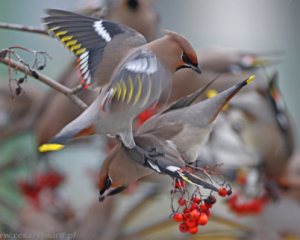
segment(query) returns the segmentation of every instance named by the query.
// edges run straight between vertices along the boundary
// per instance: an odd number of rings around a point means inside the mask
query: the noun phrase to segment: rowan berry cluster
[[[241,195],[240,193],[237,193],[231,197],[228,201],[228,206],[229,204],[230,209],[238,214],[243,215],[249,214],[258,215],[262,212],[264,206],[269,200],[266,196],[258,197],[256,197],[252,199],[244,199]]]
[[[185,199],[184,195],[178,199],[179,206],[176,212],[173,211],[172,217],[176,222],[180,222],[179,229],[182,232],[188,232],[192,234],[197,234],[199,225],[205,226],[209,219],[211,212],[210,210],[216,202],[217,200],[215,196],[211,195],[205,197],[199,193],[199,189],[195,189],[197,190],[191,195],[193,196],[189,199]],[[221,186],[218,193],[222,198],[232,193],[231,189],[227,190]],[[183,190],[184,186],[184,181],[178,179],[175,183],[175,188],[178,189]],[[182,213],[179,212],[179,209],[183,206]]]

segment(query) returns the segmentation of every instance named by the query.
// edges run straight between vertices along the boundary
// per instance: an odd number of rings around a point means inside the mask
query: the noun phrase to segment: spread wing
[[[147,49],[137,49],[123,62],[117,71],[108,89],[102,105],[102,110],[105,112],[112,112],[127,108],[128,111],[132,111],[136,116],[158,99],[163,90],[167,87],[171,80],[171,75],[160,62],[157,58],[154,53]]]
[[[120,45],[120,41],[124,45],[124,40],[130,37],[135,37],[135,41],[125,41],[125,45],[128,44],[128,49],[131,45],[138,46],[146,44],[146,41],[144,37],[136,31],[123,25],[100,19],[62,10],[49,9],[45,11],[49,16],[42,18],[49,32],[53,37],[58,38],[60,42],[78,57],[78,71],[83,80],[81,81],[85,86],[86,88],[95,81],[96,74],[103,57],[104,52],[109,51],[114,55],[119,50],[115,49]],[[116,36],[119,36],[118,41],[116,41]]]

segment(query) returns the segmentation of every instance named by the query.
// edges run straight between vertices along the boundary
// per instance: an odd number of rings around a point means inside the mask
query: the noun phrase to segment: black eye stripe
[[[182,60],[186,63],[191,65],[195,67],[198,67],[198,63],[193,63],[191,62],[185,52],[184,54],[183,52],[182,56]]]

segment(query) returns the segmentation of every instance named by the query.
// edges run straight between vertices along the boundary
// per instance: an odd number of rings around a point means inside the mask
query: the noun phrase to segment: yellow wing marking
[[[126,96],[126,92],[127,90],[125,82],[123,78],[122,78],[120,83],[122,90],[123,95],[122,98],[122,102],[123,102]]]
[[[70,40],[72,41],[68,41],[65,45],[65,47],[67,47],[73,45],[77,43],[77,40]]]
[[[130,102],[133,94],[133,83],[131,75],[129,75],[128,79],[130,90],[127,102],[127,104]]]
[[[55,37],[66,34],[68,31],[61,31],[57,33],[53,36]]]
[[[80,48],[81,46],[81,44],[75,44],[77,45],[73,45],[70,49],[70,51],[76,50]]]
[[[74,37],[72,36],[65,36],[67,37],[63,37],[60,41],[61,42],[69,41],[70,40]]]
[[[195,183],[194,183],[187,178],[183,173],[179,172],[178,171],[179,175],[183,178],[182,179],[190,183],[191,184],[195,185]]]
[[[132,105],[135,105],[139,99],[141,94],[142,84],[140,74],[137,74],[138,81],[139,83],[139,87],[138,92],[135,98],[134,104]]]
[[[57,26],[59,27],[54,27],[48,30],[49,31],[53,31],[59,29],[61,27]]]
[[[86,50],[86,48],[81,48],[83,49],[80,49],[76,51],[76,55],[79,55],[85,52]]]
[[[48,144],[43,144],[43,145],[39,147],[39,151],[42,152],[52,151],[56,151],[62,149],[65,145],[50,143]]]
[[[122,90],[121,86],[117,83],[116,82],[117,93],[117,97],[119,101],[122,91]]]
[[[143,104],[144,107],[145,105],[148,101],[150,96],[152,84],[151,83],[151,78],[149,74],[148,75],[149,85],[149,89],[147,95]]]
[[[112,94],[112,99],[114,97],[117,90],[117,88],[114,84],[113,89],[114,90]]]

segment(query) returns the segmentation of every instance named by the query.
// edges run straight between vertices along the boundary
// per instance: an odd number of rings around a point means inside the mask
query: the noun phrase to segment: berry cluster
[[[258,215],[261,213],[264,206],[268,201],[268,198],[266,197],[256,197],[252,199],[242,199],[241,194],[239,193],[237,193],[231,197],[228,201],[228,204],[231,210],[241,215],[247,214],[251,214]]]
[[[52,172],[42,173],[36,174],[32,180],[20,180],[18,184],[22,194],[28,198],[31,203],[37,207],[41,206],[40,205],[39,200],[39,195],[42,190],[46,188],[49,188],[53,190],[59,186],[65,179],[65,177],[59,173],[54,171],[50,171]]]
[[[172,218],[177,222],[181,222],[178,229],[182,232],[189,232],[192,234],[197,234],[199,225],[203,226],[206,225],[209,219],[211,212],[210,210],[216,202],[217,200],[215,196],[211,195],[205,198],[201,198],[201,193],[199,198],[197,193],[199,190],[197,189],[189,200],[184,197],[184,195],[178,199],[179,206],[176,212],[173,211]],[[219,195],[223,197],[231,194],[231,189],[227,190],[223,187],[219,189]],[[184,181],[178,179],[175,183],[175,188],[178,189],[183,190],[184,185]],[[178,212],[180,207],[184,207],[182,213]]]

